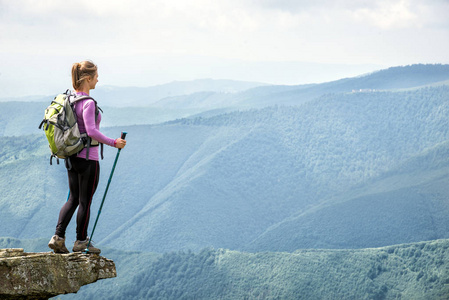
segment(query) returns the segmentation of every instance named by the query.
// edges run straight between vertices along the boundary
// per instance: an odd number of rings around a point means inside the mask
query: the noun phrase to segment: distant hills
[[[128,145],[121,153],[93,240],[122,266],[123,277],[115,286],[107,283],[96,291],[87,290],[84,298],[98,298],[99,293],[116,289],[118,298],[131,295],[138,300],[165,294],[180,299],[186,292],[205,300],[205,295],[219,295],[223,298],[287,298],[293,293],[307,295],[306,299],[395,299],[415,295],[417,299],[443,299],[448,294],[447,241],[449,237],[449,65],[414,65],[387,69],[357,77],[320,84],[293,86],[254,86],[243,84],[239,91],[229,92],[207,89],[189,94],[181,87],[169,97],[150,100],[151,105],[138,107],[118,107],[103,105],[102,96],[98,100],[104,110],[102,131],[108,136],[118,137],[121,131],[128,131]],[[0,192],[0,238],[0,245],[9,245],[46,248],[46,242],[54,232],[59,211],[67,196],[67,175],[63,165],[49,165],[49,151],[45,137],[37,128],[48,102],[12,102],[0,102]],[[101,162],[101,179],[92,207],[93,212],[97,211],[116,152],[113,148],[105,147],[105,160]],[[75,237],[75,220],[67,230],[67,245],[71,245]],[[223,82],[217,84],[217,89],[225,87]]]
[[[155,251],[190,248],[198,241],[198,249],[208,245],[233,249],[260,249],[249,246],[272,231],[274,239],[264,240],[264,250],[289,250],[305,247],[360,248],[447,237],[448,220],[445,215],[447,168],[446,159],[448,87],[405,92],[358,93],[325,97],[296,108],[282,107],[231,113],[204,119],[183,120],[151,128],[139,127],[132,128],[144,141],[135,141],[137,148],[146,149],[148,157],[141,157],[133,172],[141,174],[140,168],[148,170],[160,170],[159,163],[165,166],[164,170],[134,179],[144,183],[148,197],[146,203],[128,216],[127,221],[106,237],[103,242],[117,247],[125,239],[132,250],[153,247]],[[418,158],[428,161],[434,160],[436,171],[423,171],[415,165],[414,171],[399,172],[398,168]],[[293,225],[289,230],[273,231],[278,222]],[[301,216],[300,224],[288,221],[295,216]],[[390,183],[393,178],[402,184],[391,188]],[[135,231],[142,232],[138,237],[128,238]],[[126,214],[121,209],[115,220]],[[406,235],[411,227],[420,229]],[[298,240],[291,239],[296,231]],[[340,219],[342,213],[347,214],[347,218]],[[392,218],[385,217],[386,209]],[[285,245],[278,240],[285,237]],[[171,235],[165,234],[172,227]]]
[[[103,129],[109,136],[118,136],[120,130],[127,130],[129,144],[120,159],[106,210],[99,225],[97,239],[101,244],[122,249],[161,252],[184,249],[198,250],[208,246],[239,250],[290,251],[300,248],[363,248],[449,237],[446,200],[449,196],[447,188],[448,86],[440,86],[400,92],[331,93],[296,107],[282,106],[230,112],[214,116],[184,119],[156,125],[145,125]],[[4,137],[7,147],[2,148],[0,167],[0,187],[4,195],[0,200],[0,216],[7,224],[0,231],[0,235],[21,238],[40,238],[44,231],[51,235],[59,208],[67,193],[64,167],[49,166],[45,140],[41,134],[16,138]],[[115,149],[107,148],[106,159],[102,164],[103,177],[110,169]],[[106,181],[102,180],[97,197],[100,197]]]
[[[150,106],[157,101],[164,98],[182,95],[187,95],[199,92],[230,93],[237,93],[255,87],[268,85],[264,83],[226,80],[199,79],[191,81],[177,81],[165,84],[145,88],[131,87],[122,88],[110,86],[101,87],[92,92],[92,96],[99,99],[103,99],[104,106],[123,107],[131,106],[134,107],[145,107]]]
[[[198,92],[236,93],[259,86],[264,86],[268,84],[264,83],[229,80],[198,79],[190,81],[175,81],[164,84],[146,87],[131,87],[99,86],[91,92],[91,96],[97,99],[101,99],[102,105],[117,107],[125,107],[129,106],[136,107],[146,107],[159,100],[167,97],[171,97],[181,95],[187,95]],[[48,97],[40,96],[18,97],[20,98],[6,97],[8,98],[0,97],[0,102],[38,102],[47,101]],[[58,93],[66,92],[64,88],[60,91],[54,91]]]
[[[92,95],[99,102],[99,106],[104,110],[102,127],[130,125],[155,124],[183,118],[202,116],[211,116],[231,111],[266,107],[276,105],[298,106],[324,95],[335,93],[345,93],[381,91],[391,91],[445,85],[449,85],[449,65],[420,65],[395,67],[352,78],[347,78],[320,84],[294,85],[268,85],[263,83],[205,79],[176,82],[144,88],[104,86],[92,91]],[[0,98],[0,135],[12,136],[36,133],[35,127],[43,116],[43,111],[55,95],[46,97]]]
[[[261,83],[225,80],[199,79],[192,81],[179,81],[145,88],[135,87],[120,87],[106,86],[93,90],[91,96],[98,100],[100,107],[105,111],[102,126],[153,124],[191,116],[205,111],[205,109],[177,107],[171,108],[167,106],[163,107],[152,105],[158,101],[167,97],[182,95],[189,95],[196,92],[207,93],[234,94],[258,86],[263,86],[267,84]],[[36,133],[35,128],[43,117],[45,109],[56,95],[50,95],[46,97],[38,96],[15,98],[0,98],[0,135],[13,136]],[[59,93],[65,92],[63,88]]]
[[[378,90],[393,90],[404,89],[423,86],[438,83],[448,84],[445,81],[449,80],[449,65],[424,65],[415,65],[390,68],[352,78],[347,78],[320,84],[295,85],[291,86],[263,86],[240,92],[236,95],[224,95],[221,93],[200,93],[189,95],[171,97],[158,101],[155,105],[161,107],[165,106],[169,108],[199,108],[206,107],[210,108],[213,103],[219,107],[227,107],[229,106],[238,108],[263,107],[274,105],[300,105],[325,94],[334,93],[343,93]]]

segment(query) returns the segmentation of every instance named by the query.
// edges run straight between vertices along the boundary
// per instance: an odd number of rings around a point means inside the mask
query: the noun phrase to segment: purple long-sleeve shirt
[[[78,125],[80,133],[87,133],[87,135],[101,143],[114,147],[115,139],[110,138],[106,136],[100,132],[101,113],[99,113],[97,120],[95,123],[95,104],[93,100],[89,99],[85,99],[75,103],[75,109],[77,117]],[[99,147],[90,147],[89,152],[89,160],[99,160]],[[86,158],[86,147],[76,157]],[[88,94],[82,93],[77,93],[77,95],[86,95]]]

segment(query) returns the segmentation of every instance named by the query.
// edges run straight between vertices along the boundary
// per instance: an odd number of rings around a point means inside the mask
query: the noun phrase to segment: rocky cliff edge
[[[116,269],[113,261],[98,255],[81,253],[55,254],[51,252],[37,253],[26,253],[21,249],[0,249],[0,299],[46,299],[60,294],[75,293],[79,290],[81,286],[98,281],[96,280],[116,277]]]

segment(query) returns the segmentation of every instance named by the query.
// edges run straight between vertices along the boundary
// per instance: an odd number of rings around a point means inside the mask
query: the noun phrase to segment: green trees
[[[125,129],[129,131],[130,144],[114,178],[113,193],[98,229],[98,242],[114,247],[161,252],[188,249],[198,251],[207,246],[243,250],[290,251],[300,248],[361,248],[447,237],[449,224],[445,215],[448,210],[444,203],[448,192],[444,187],[448,169],[447,159],[449,134],[447,122],[449,87],[442,86],[401,92],[371,92],[330,94],[298,107],[279,106],[226,113],[214,116],[180,120],[157,125],[131,126],[127,128],[105,128],[104,132],[111,137]],[[54,226],[54,219],[67,192],[64,166],[49,166],[45,138],[40,134],[33,136],[5,137],[6,145],[0,149],[0,187],[3,193],[0,203],[0,217],[7,224],[26,224],[22,227],[6,225],[0,228],[0,236],[36,238]],[[112,148],[106,147],[102,170],[111,169]],[[100,180],[99,191],[104,189],[105,180]],[[52,191],[49,186],[62,188]],[[94,198],[93,211],[97,204]]]
[[[218,249],[207,248],[197,253],[186,251],[171,252],[150,257],[141,253],[129,253],[114,251],[106,255],[114,260],[119,269],[117,278],[100,282],[82,289],[75,295],[61,296],[62,299],[78,298],[89,299],[271,299],[409,299],[429,300],[447,299],[449,284],[449,240],[433,241],[398,245],[379,248],[352,250],[298,250],[294,252],[269,252],[249,253]],[[133,265],[125,263],[131,261],[139,262]]]

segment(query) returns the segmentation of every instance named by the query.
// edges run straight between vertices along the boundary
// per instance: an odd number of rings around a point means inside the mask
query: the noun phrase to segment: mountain
[[[45,109],[50,103],[52,99],[47,102],[49,103],[33,102],[0,102],[0,136],[17,136],[38,133],[37,129],[44,116]]]
[[[252,251],[293,251],[299,248],[349,248],[372,247],[395,244],[397,240],[403,242],[434,239],[440,236],[445,236],[449,229],[447,218],[449,211],[447,200],[449,196],[449,142],[444,142],[405,161],[403,165],[392,169],[359,187],[338,195],[334,195],[317,206],[299,211],[295,214],[270,228],[251,243],[244,249]]]
[[[165,166],[164,171],[137,179],[146,189],[147,201],[131,213],[124,212],[112,218],[116,221],[124,215],[127,221],[102,240],[105,244],[117,247],[124,241],[129,249],[152,249],[157,252],[171,249],[197,249],[208,245],[232,249],[245,249],[246,244],[256,239],[270,227],[306,209],[315,209],[329,198],[349,191],[401,166],[404,162],[447,141],[447,86],[399,93],[385,92],[331,95],[299,107],[273,107],[265,109],[231,113],[206,119],[184,120],[149,129],[147,134],[143,128],[137,133],[149,144],[138,144],[138,148],[147,149],[149,157],[158,157],[158,163],[141,157],[139,162],[149,170],[160,170],[159,163]],[[383,226],[370,227],[377,239],[366,238],[352,245],[356,247],[388,245],[382,233],[387,229],[394,231],[396,243],[446,237],[447,220],[443,219],[436,230],[430,230],[430,225],[412,237],[403,236],[391,219]],[[351,227],[363,221],[364,215],[356,214],[346,226]],[[350,239],[355,239],[348,230],[340,239],[347,248]],[[428,187],[424,194],[437,193],[438,184]],[[444,205],[447,194],[440,193],[438,206]],[[170,156],[163,162],[161,154],[170,152]],[[162,184],[162,178],[169,172],[171,177]],[[434,218],[434,210],[429,208],[425,212]],[[425,195],[421,201],[434,201]],[[130,238],[133,232],[140,232],[139,236]],[[321,238],[312,236],[318,244]],[[358,201],[361,211],[364,203]],[[285,232],[285,239],[289,238],[289,232]],[[444,168],[444,164],[438,164],[438,168]],[[409,221],[414,215],[410,212]]]
[[[109,279],[81,288],[77,294],[62,295],[57,298],[64,299],[230,299],[387,299],[414,299],[431,300],[446,299],[449,294],[449,240],[437,240],[408,244],[394,245],[386,247],[350,250],[314,249],[304,249],[291,252],[260,252],[254,253],[234,251],[223,249],[204,249],[198,252],[182,251],[160,254],[104,249],[105,255],[114,260],[117,270],[117,278]],[[40,241],[19,240],[0,238],[0,248],[13,244],[33,248],[33,242],[40,245]]]
[[[323,95],[333,93],[369,92],[375,90],[395,90],[426,86],[439,83],[446,84],[449,79],[449,65],[427,65],[420,64],[416,65],[393,67],[386,69],[352,78],[346,78],[334,81],[318,84],[297,85],[289,86],[262,86],[251,89],[232,95],[228,95],[221,93],[205,93],[201,92],[190,95],[182,95],[165,98],[153,104],[154,106],[172,108],[209,108],[213,106],[217,107],[258,108],[275,105],[300,105]]]
[[[385,246],[394,243],[414,242],[448,237],[445,203],[448,195],[445,183],[447,179],[448,102],[449,86],[440,86],[400,92],[377,92],[330,94],[296,107],[281,106],[230,112],[215,116],[179,120],[161,124],[107,128],[103,131],[109,136],[118,136],[121,130],[128,130],[128,145],[121,154],[94,239],[101,245],[119,249],[161,252],[186,249],[199,250],[208,246],[238,250],[266,249],[270,251],[297,249],[303,247],[356,248]],[[64,166],[49,166],[46,142],[41,134],[21,137],[4,137],[4,146],[0,154],[0,218],[6,223],[0,230],[0,235],[21,238],[52,236],[59,210],[68,193]],[[117,150],[105,147],[106,158],[101,164],[101,181],[91,210],[96,212]],[[68,230],[69,242],[74,234],[73,221]],[[424,168],[430,164],[434,170]]]
[[[204,109],[175,107],[148,107],[153,103],[170,96],[187,95],[198,92],[205,92],[231,94],[266,84],[262,83],[226,80],[199,79],[191,81],[177,81],[165,84],[143,88],[137,87],[126,87],[100,86],[92,91],[92,95],[97,101],[104,112],[102,126],[154,124],[187,117],[204,112]],[[56,95],[49,96],[35,96],[15,98],[0,98],[0,136],[16,136],[37,133],[37,127],[42,119],[46,108]]]
[[[103,110],[101,127],[129,125],[155,124],[188,117],[194,116],[201,112],[201,110],[195,109],[172,109],[152,107],[117,107],[99,106]],[[0,102],[0,136],[19,136],[39,133],[38,127],[44,116],[45,110],[49,105],[52,99],[49,97],[47,102]]]
[[[182,95],[186,95],[198,92],[206,92],[233,93],[239,92],[259,86],[268,85],[263,83],[241,81],[225,80],[201,79],[190,81],[177,81],[165,84],[143,88],[137,87],[122,87],[104,86],[92,91],[92,97],[102,99],[107,106],[120,107],[146,107],[159,100],[168,97]]]
[[[346,250],[299,250],[292,253],[278,252],[269,252],[249,253],[225,250],[204,250],[197,254],[191,253],[176,253],[164,255],[160,259],[137,274],[124,291],[135,299],[163,298],[176,299],[186,298],[203,299],[400,299],[446,299],[449,294],[448,240],[400,245],[374,249]]]
[[[137,87],[133,86],[125,87],[112,86],[106,85],[107,86],[98,85],[96,89],[92,91],[92,96],[96,98],[101,99],[109,106],[120,107],[132,106],[143,107],[163,98],[173,96],[191,94],[196,92],[209,91],[213,92],[234,93],[242,91],[259,86],[264,86],[269,84],[259,82],[239,81],[235,80],[213,79],[197,79],[188,81],[175,81],[163,84],[145,87]],[[42,102],[53,96],[34,95],[36,96],[10,97],[0,97],[0,102]],[[64,90],[54,92],[55,94],[64,92]]]
[[[92,92],[92,96],[98,100],[99,106],[104,110],[102,127],[129,125],[155,124],[177,119],[195,117],[199,115],[210,116],[233,110],[245,110],[253,108],[260,108],[276,105],[291,105],[298,106],[328,94],[335,93],[353,93],[361,91],[365,93],[382,90],[398,90],[428,86],[448,85],[449,79],[449,65],[414,65],[410,66],[395,67],[356,77],[319,84],[298,85],[296,86],[266,85],[259,83],[243,82],[223,80],[202,80],[179,82],[145,88],[134,88],[100,87]],[[29,100],[22,98],[18,101],[0,101],[0,136],[13,136],[36,133],[38,125],[43,117],[44,111],[54,96]]]
[[[108,107],[99,102],[105,111],[102,130],[107,136],[118,137],[121,131],[127,131],[128,146],[121,152],[93,239],[107,257],[116,261],[118,277],[80,290],[76,297],[85,299],[212,298],[230,299],[241,298],[281,299],[302,296],[307,299],[446,299],[449,292],[448,246],[449,150],[449,90],[446,65],[415,65],[388,69],[357,77],[316,85],[260,87],[230,94],[211,91],[162,99],[150,107]],[[48,251],[46,244],[53,234],[59,211],[67,197],[67,175],[63,164],[50,166],[48,145],[42,133],[36,129],[44,111],[37,103],[0,102],[0,192],[0,238],[0,247],[22,247],[29,251]],[[117,150],[105,146],[105,160],[101,161],[100,183],[92,204],[91,230]],[[67,244],[70,249],[75,237],[75,219],[67,229]]]

